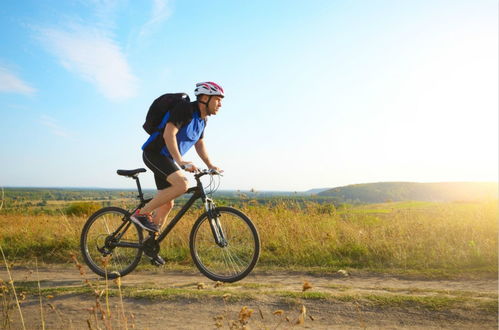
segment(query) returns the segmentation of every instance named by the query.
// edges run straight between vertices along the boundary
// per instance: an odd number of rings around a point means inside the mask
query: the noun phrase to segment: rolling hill
[[[498,182],[454,182],[432,183],[400,182],[381,182],[376,183],[357,184],[334,188],[318,193],[317,196],[327,196],[332,197],[339,202],[354,203],[381,203],[389,201],[404,201],[408,200],[419,201],[469,201],[489,199],[498,199]]]

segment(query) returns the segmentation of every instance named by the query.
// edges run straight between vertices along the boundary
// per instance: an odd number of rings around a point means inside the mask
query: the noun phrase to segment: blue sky
[[[47,1],[3,1],[0,5],[0,129],[2,162],[0,180],[2,186],[133,187],[133,182],[117,176],[115,169],[143,167],[140,146],[148,137],[141,127],[150,103],[162,93],[184,91],[192,95],[195,82],[210,80],[220,83],[226,91],[223,107],[217,116],[210,118],[205,135],[209,153],[214,163],[225,170],[222,189],[297,190],[379,181],[498,181],[498,2],[493,0],[469,1],[352,1],[168,1],[84,0]],[[155,187],[150,173],[142,176],[145,187]],[[193,150],[183,158],[203,165]]]

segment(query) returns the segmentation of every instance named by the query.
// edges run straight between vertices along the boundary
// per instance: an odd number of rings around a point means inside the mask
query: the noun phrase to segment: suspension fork
[[[206,211],[208,215],[208,219],[213,236],[215,241],[218,246],[223,247],[227,247],[228,243],[219,218],[219,214],[216,208],[215,204],[212,199],[206,198],[204,202]]]

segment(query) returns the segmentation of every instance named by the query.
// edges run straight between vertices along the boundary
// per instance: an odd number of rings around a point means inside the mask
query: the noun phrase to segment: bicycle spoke
[[[109,228],[109,226],[107,218],[104,218],[104,224],[108,235],[109,234],[111,233],[111,232]]]
[[[237,258],[235,256],[231,254],[230,250],[227,250],[227,254],[228,254],[232,262],[234,270],[235,269],[239,274],[242,271],[240,267],[242,265],[237,263],[235,259]]]
[[[241,269],[239,268],[240,264],[238,265],[236,261],[235,260],[236,256],[232,254],[229,248],[224,248],[226,254],[231,263],[231,265],[234,270],[236,274],[241,272]]]
[[[230,268],[230,264],[228,259],[223,249],[223,247],[221,251],[222,253],[222,259],[225,266],[225,269],[229,269]]]
[[[224,259],[225,261],[226,259],[227,267],[227,272],[234,274],[236,274],[238,273],[234,266],[229,254],[227,252],[225,248],[222,248],[222,252]]]
[[[227,247],[227,251],[231,256],[233,261],[240,266],[244,266],[245,263],[238,257],[237,253],[232,254],[229,247],[228,249]],[[239,260],[239,264],[238,262]]]

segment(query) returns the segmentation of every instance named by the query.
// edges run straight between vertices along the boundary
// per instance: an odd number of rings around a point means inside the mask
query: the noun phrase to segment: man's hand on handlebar
[[[208,169],[217,173],[218,174],[225,172],[220,168],[216,166],[212,165],[208,167]]]
[[[199,172],[199,169],[191,162],[185,161],[181,161],[183,162],[179,162],[179,166],[186,171],[193,173],[198,172]]]
[[[218,168],[213,166],[208,169],[204,169],[202,170],[198,168],[193,164],[190,162],[181,162],[180,167],[184,170],[193,173],[203,174],[218,175],[222,176],[222,174],[224,171]]]

